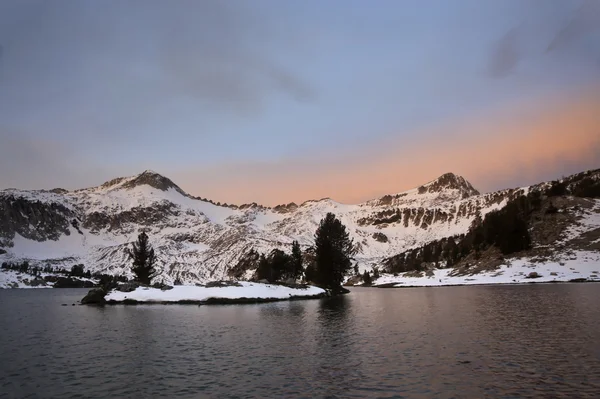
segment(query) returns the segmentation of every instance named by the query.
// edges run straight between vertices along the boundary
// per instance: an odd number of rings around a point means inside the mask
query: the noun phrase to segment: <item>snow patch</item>
[[[563,282],[583,278],[593,281],[600,281],[600,252],[577,251],[567,258],[543,263],[536,263],[527,258],[513,260],[509,265],[503,265],[496,270],[484,272],[472,275],[460,276],[450,276],[454,269],[435,269],[432,277],[409,277],[406,272],[396,276],[385,274],[375,281],[375,285],[393,284],[397,287],[415,287],[459,285],[502,284],[528,283],[535,282]],[[542,277],[534,278],[527,278],[533,271]]]
[[[114,291],[108,294],[105,299],[108,300],[122,301],[126,299],[135,300],[141,302],[166,302],[189,301],[205,301],[212,298],[219,299],[238,299],[242,298],[257,299],[288,299],[295,296],[317,296],[326,292],[322,289],[317,287],[311,286],[305,289],[291,288],[285,286],[245,282],[241,282],[239,286],[217,287],[181,286],[176,286],[169,290],[163,290],[152,288],[138,287],[135,291],[129,292],[124,292]]]

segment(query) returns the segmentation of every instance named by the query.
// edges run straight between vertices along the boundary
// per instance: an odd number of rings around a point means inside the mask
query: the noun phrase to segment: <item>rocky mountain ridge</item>
[[[475,218],[501,208],[512,199],[529,191],[530,187],[480,194],[465,178],[448,173],[415,189],[354,205],[344,204],[328,199],[307,201],[299,205],[292,203],[271,208],[257,204],[223,205],[187,194],[171,180],[155,172],[147,171],[135,176],[115,179],[96,187],[71,191],[59,189],[47,191],[32,191],[9,189],[0,191],[0,247],[5,253],[0,255],[0,262],[15,262],[26,260],[32,264],[49,265],[68,268],[74,264],[83,263],[88,271],[112,274],[130,274],[127,247],[142,229],[149,234],[159,256],[160,279],[167,283],[178,280],[186,284],[226,278],[234,267],[252,250],[265,253],[277,247],[289,251],[292,241],[297,240],[305,249],[311,245],[317,225],[327,212],[334,212],[348,228],[357,245],[356,260],[361,270],[370,269],[390,257],[434,240],[466,233]]]

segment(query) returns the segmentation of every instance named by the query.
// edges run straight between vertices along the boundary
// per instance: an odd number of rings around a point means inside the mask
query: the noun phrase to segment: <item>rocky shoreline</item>
[[[271,284],[248,282],[212,282],[205,285],[187,286],[175,286],[161,285],[149,286],[131,282],[122,284],[115,288],[107,291],[102,288],[94,288],[80,301],[84,305],[137,305],[148,304],[169,305],[173,304],[202,305],[252,304],[285,301],[292,301],[322,298],[350,292],[346,289],[333,291],[305,284]]]
[[[122,301],[110,300],[106,301],[104,305],[199,305],[224,305],[247,304],[254,304],[302,300],[326,298],[325,297],[331,296],[325,293],[316,295],[296,296],[285,298],[211,298],[202,301],[190,300],[166,301],[139,301],[132,299],[126,299]]]

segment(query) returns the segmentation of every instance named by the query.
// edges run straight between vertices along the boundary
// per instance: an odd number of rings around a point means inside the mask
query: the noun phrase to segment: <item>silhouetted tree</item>
[[[296,280],[300,278],[304,272],[302,251],[299,244],[297,241],[293,241],[292,246],[291,263],[290,261],[291,267],[291,273],[290,277]]]
[[[546,194],[549,196],[560,196],[567,195],[568,193],[567,186],[566,182],[557,181],[553,181],[549,189],[547,189]]]
[[[256,272],[256,279],[259,280],[264,280],[271,281],[271,266],[269,262],[266,258],[264,254],[261,254],[259,258],[258,265]]]
[[[600,180],[595,180],[589,177],[586,177],[576,184],[575,188],[573,190],[573,195],[580,197],[600,198]]]
[[[319,226],[315,234],[315,248],[316,256],[317,282],[325,287],[335,289],[340,288],[345,274],[352,268],[351,259],[354,253],[354,247],[353,242],[341,221],[332,213],[328,213],[321,221]]]
[[[131,269],[139,282],[150,285],[152,279],[158,274],[154,266],[156,259],[155,253],[148,241],[148,235],[143,231],[138,237],[137,241],[133,243],[133,248],[129,253],[133,262],[132,269]]]
[[[270,282],[274,282],[286,279],[291,277],[291,266],[292,260],[291,256],[279,249],[273,249],[268,258],[268,262],[270,263],[271,275]]]
[[[372,283],[372,279],[370,273],[367,271],[365,271],[362,276],[364,285],[371,285]]]
[[[71,276],[82,277],[84,276],[84,266],[83,264],[80,264],[72,266],[70,274]]]
[[[98,282],[99,287],[103,289],[106,292],[110,291],[113,289],[117,288],[119,279],[117,276],[114,276],[105,274],[101,274],[99,277],[99,284]]]
[[[373,276],[372,274],[373,279],[378,279],[380,276],[379,269],[377,267],[373,267]]]

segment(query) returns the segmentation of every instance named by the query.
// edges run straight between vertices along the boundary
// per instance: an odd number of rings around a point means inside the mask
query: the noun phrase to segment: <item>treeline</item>
[[[542,210],[542,192],[534,191],[525,196],[519,196],[500,209],[488,213],[482,220],[481,216],[477,216],[467,234],[445,238],[431,242],[419,248],[413,249],[387,259],[384,264],[385,271],[391,273],[398,273],[410,271],[421,271],[424,264],[429,264],[439,268],[447,268],[452,267],[473,252],[477,258],[481,252],[491,247],[496,247],[505,255],[517,252],[531,248],[531,237],[529,231],[529,225],[532,213]],[[549,206],[546,211],[551,213],[553,209]]]
[[[66,275],[70,275],[71,272],[64,268],[54,268],[49,265],[43,267],[35,266],[31,266],[27,260],[22,262],[3,262],[0,268],[7,270],[11,270],[30,275],[35,276],[40,276],[42,272],[45,273],[49,273]],[[77,270],[83,270],[83,265],[74,265],[71,270]]]
[[[266,280],[270,282],[283,281],[290,279],[297,280],[301,278],[304,273],[303,258],[301,249],[298,242],[294,241],[292,245],[291,255],[279,249],[273,249],[267,257],[263,254],[259,255],[258,266],[256,272],[256,280]]]
[[[229,272],[229,276],[237,279],[242,278],[249,270],[255,270],[252,280],[258,281],[265,280],[271,283],[292,280],[296,281],[301,280],[304,275],[304,281],[330,289],[334,292],[341,291],[341,284],[344,276],[352,270],[352,257],[355,252],[355,246],[346,228],[338,218],[332,213],[328,213],[321,221],[315,233],[313,245],[302,251],[298,242],[294,241],[290,253],[277,249],[272,250],[268,255],[262,254],[253,249],[243,256]],[[354,273],[358,274],[357,267]]]
[[[86,271],[83,264],[77,264],[72,266],[70,270],[64,268],[55,268],[50,265],[47,265],[43,267],[35,266],[31,266],[27,260],[22,262],[3,262],[0,268],[6,270],[11,270],[37,277],[43,273],[48,274],[56,274],[70,277],[87,278],[89,279],[94,278],[103,281],[107,281],[127,282],[128,278],[122,275],[116,276],[106,274],[97,272],[92,273],[88,270]]]
[[[561,196],[570,195],[578,197],[596,198],[600,198],[600,180],[592,178],[592,172],[585,172],[582,174],[576,175],[569,179],[565,179],[561,181],[555,181],[551,182],[551,186],[546,190],[546,195],[551,196]]]
[[[387,259],[384,263],[384,270],[389,273],[398,273],[410,271],[421,271],[426,264],[439,268],[452,267],[470,254],[474,254],[477,260],[481,252],[493,247],[498,248],[503,255],[507,255],[532,248],[532,240],[529,231],[533,214],[540,211],[549,214],[558,212],[551,199],[552,197],[569,195],[579,197],[600,198],[600,180],[594,179],[593,175],[597,174],[600,170],[581,173],[560,181],[554,181],[547,187],[539,186],[533,189],[526,195],[522,195],[512,200],[504,207],[498,210],[489,212],[482,220],[481,216],[476,217],[467,234],[433,241],[421,247],[413,249]]]

